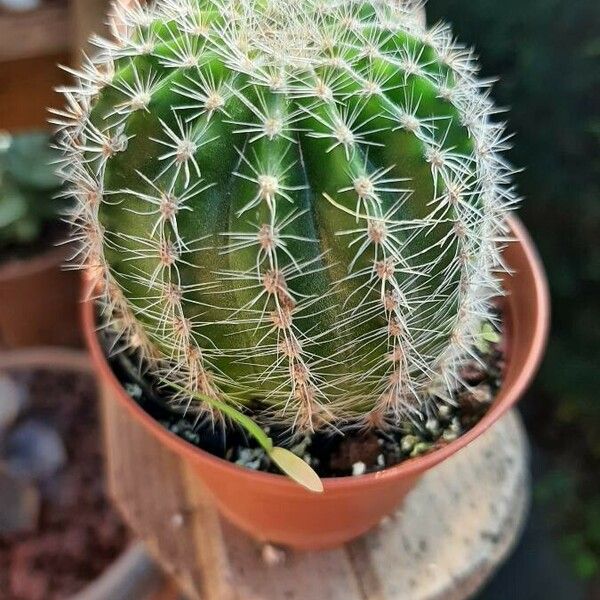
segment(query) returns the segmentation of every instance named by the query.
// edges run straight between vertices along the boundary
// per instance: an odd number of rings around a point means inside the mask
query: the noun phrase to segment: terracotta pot
[[[138,542],[130,545],[99,577],[69,600],[160,600],[176,599],[176,594],[166,594],[167,589],[162,572],[150,558],[142,544]],[[0,372],[39,369],[92,373],[92,366],[89,357],[85,352],[63,348],[39,347],[0,352]]]
[[[24,260],[12,260],[0,266],[0,346],[15,348],[30,346],[63,345],[79,345],[81,341],[77,318],[80,275],[73,271],[64,271],[63,266],[67,257],[67,250],[63,247],[52,249],[40,255]]]
[[[164,444],[190,464],[213,496],[220,511],[237,526],[259,540],[275,542],[301,549],[320,549],[340,545],[364,533],[379,523],[384,516],[393,512],[424,472],[451,456],[483,433],[514,405],[526,389],[538,367],[545,345],[549,320],[549,301],[544,273],[533,245],[525,229],[517,219],[511,219],[511,226],[517,241],[509,244],[504,253],[505,260],[515,274],[505,277],[504,285],[507,292],[505,315],[507,334],[507,365],[504,381],[491,408],[475,427],[455,441],[427,455],[412,459],[383,471],[358,477],[329,478],[324,480],[325,493],[318,495],[306,491],[283,476],[257,472],[237,466],[203,451],[172,434],[160,425],[127,395],[110,368],[96,336],[93,305],[88,302],[83,307],[84,332],[96,368],[100,374],[105,393],[110,400],[121,403],[137,421],[153,435],[158,443]]]

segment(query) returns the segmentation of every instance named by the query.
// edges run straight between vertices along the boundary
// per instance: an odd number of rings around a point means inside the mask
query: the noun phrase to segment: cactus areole
[[[72,217],[80,243],[79,260],[102,284],[105,319],[119,334],[123,348],[137,348],[155,375],[177,386],[176,399],[200,416],[219,417],[213,405],[193,398],[198,393],[252,412],[260,423],[283,423],[296,433],[344,426],[385,427],[427,410],[429,403],[450,402],[464,362],[471,355],[500,286],[497,280],[506,213],[514,202],[510,167],[501,155],[508,144],[503,125],[495,122],[488,82],[479,80],[472,52],[457,44],[445,24],[427,29],[415,19],[414,4],[395,0],[162,0],[151,5],[117,9],[124,24],[113,41],[97,40],[98,55],[84,64],[75,87],[67,91],[68,106],[55,114],[65,151],[64,172],[79,203]]]

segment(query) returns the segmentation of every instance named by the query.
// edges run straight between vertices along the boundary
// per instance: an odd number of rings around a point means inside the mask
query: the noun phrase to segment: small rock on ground
[[[56,474],[67,463],[67,453],[63,442],[56,430],[40,421],[34,420],[28,420],[14,429],[6,438],[5,458],[8,469],[14,476],[27,480],[44,480]]]
[[[272,567],[277,566],[284,564],[286,559],[286,555],[285,551],[270,544],[265,544],[262,549],[262,559],[264,563],[268,566]]]
[[[13,425],[22,409],[25,402],[25,391],[12,379],[8,376],[0,373],[0,436],[2,436],[7,429]]]
[[[36,487],[31,483],[20,479],[9,473],[4,466],[0,465],[0,535],[7,535],[32,531],[37,525],[40,509],[40,496]]]

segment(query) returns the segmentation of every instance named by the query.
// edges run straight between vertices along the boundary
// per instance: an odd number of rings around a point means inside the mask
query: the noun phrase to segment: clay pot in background
[[[15,348],[30,346],[66,345],[72,346],[81,344],[78,322],[79,284],[80,274],[74,271],[68,271],[63,268],[68,252],[65,247],[51,248],[42,254],[21,260],[11,260],[0,265],[0,347]]]
[[[143,544],[138,542],[132,544],[105,570],[103,574],[69,600],[175,600],[178,596],[172,587],[165,581],[162,573],[149,556]],[[63,348],[46,348],[40,347],[0,352],[0,373],[4,371],[15,372],[22,370],[29,371],[39,369],[88,373],[92,370],[89,358],[84,352]]]
[[[164,444],[190,465],[213,496],[220,511],[236,525],[259,540],[278,543],[302,549],[317,549],[338,546],[368,531],[396,509],[421,476],[428,470],[454,454],[482,434],[508,411],[521,397],[535,373],[544,351],[549,321],[549,300],[545,276],[532,242],[520,221],[512,217],[510,224],[516,240],[505,248],[504,257],[513,274],[504,276],[504,287],[507,293],[504,304],[504,314],[507,350],[507,365],[503,382],[490,410],[472,429],[453,442],[424,456],[414,458],[382,471],[357,477],[328,478],[323,481],[325,490],[323,494],[312,494],[283,476],[246,469],[216,457],[172,434],[149,415],[127,394],[111,369],[97,338],[93,302],[86,303],[83,308],[84,333],[96,370],[100,375],[105,401],[119,403],[156,438],[156,443]]]

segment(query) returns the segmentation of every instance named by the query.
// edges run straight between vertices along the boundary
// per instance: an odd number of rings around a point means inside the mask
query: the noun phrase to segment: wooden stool
[[[409,496],[401,510],[365,537],[337,550],[315,553],[285,552],[258,544],[220,518],[207,495],[197,484],[197,479],[173,453],[158,444],[141,426],[132,420],[115,401],[105,398],[103,404],[107,449],[109,486],[114,500],[137,535],[145,541],[149,549],[190,600],[455,600],[469,597],[483,585],[511,550],[521,531],[529,500],[527,442],[519,416],[513,411],[477,441],[427,474]]]

